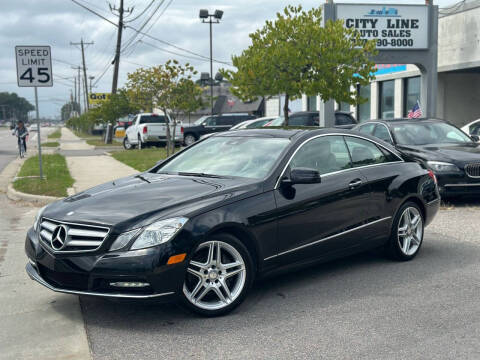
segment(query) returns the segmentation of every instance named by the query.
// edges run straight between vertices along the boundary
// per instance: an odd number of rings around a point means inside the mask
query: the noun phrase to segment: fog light
[[[111,281],[110,286],[117,287],[125,287],[134,288],[147,287],[151,284],[147,283],[141,282],[112,282]]]

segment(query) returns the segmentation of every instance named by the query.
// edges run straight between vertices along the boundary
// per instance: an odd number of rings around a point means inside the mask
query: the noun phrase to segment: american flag
[[[420,118],[422,115],[422,111],[420,107],[419,102],[417,101],[413,108],[408,112],[408,117],[409,119],[416,118]]]

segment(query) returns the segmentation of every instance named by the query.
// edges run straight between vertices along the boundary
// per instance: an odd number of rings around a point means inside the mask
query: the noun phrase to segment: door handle
[[[349,187],[350,189],[354,189],[360,187],[363,183],[361,179],[356,179],[354,180],[353,180],[349,183]]]

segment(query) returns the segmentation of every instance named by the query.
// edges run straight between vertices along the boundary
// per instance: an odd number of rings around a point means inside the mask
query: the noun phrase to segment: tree
[[[132,102],[144,109],[151,111],[156,107],[160,108],[164,113],[169,115],[172,121],[172,131],[170,131],[170,126],[166,126],[167,146],[167,156],[175,151],[175,137],[177,121],[176,120],[181,113],[188,113],[196,110],[202,105],[201,98],[202,90],[191,78],[198,73],[190,64],[181,65],[175,60],[169,60],[163,65],[152,67],[147,69],[141,68],[128,75],[128,79],[126,87],[128,96]]]
[[[288,101],[300,98],[302,94],[311,95],[319,95],[323,101],[332,100],[356,104],[367,100],[359,97],[356,84],[365,85],[374,79],[374,63],[371,59],[376,53],[375,42],[362,40],[359,33],[353,29],[345,28],[341,20],[329,21],[322,27],[322,11],[321,7],[305,11],[301,7],[287,6],[282,13],[277,13],[276,21],[266,21],[264,27],[249,35],[252,43],[241,55],[232,57],[233,63],[238,71],[222,70],[223,75],[233,84],[232,92],[243,100],[251,100],[260,96],[267,96],[275,94],[285,94],[284,115],[288,126]]]
[[[61,111],[61,117],[62,121],[66,121],[67,120],[75,114],[73,113],[79,113],[80,111],[80,106],[78,102],[70,101],[62,106]]]
[[[28,120],[28,113],[36,108],[32,104],[24,98],[19,96],[15,93],[1,92],[0,95],[0,119],[5,120],[15,118],[19,120],[26,121]]]

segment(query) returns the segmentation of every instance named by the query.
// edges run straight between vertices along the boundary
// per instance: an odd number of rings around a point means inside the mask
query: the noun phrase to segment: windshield
[[[398,144],[403,145],[424,145],[431,144],[454,143],[470,143],[472,142],[470,138],[460,130],[446,123],[424,122],[426,123],[409,123],[397,124],[392,127],[392,130],[396,138]]]
[[[280,138],[246,137],[228,137],[220,136],[209,138],[192,147],[185,150],[158,170],[158,173],[194,173],[221,176],[242,177],[258,179],[264,178],[271,170],[283,151],[290,144],[290,139]]]
[[[269,123],[268,126],[283,126],[284,122],[284,117],[279,117]]]

